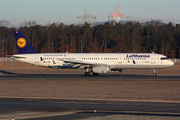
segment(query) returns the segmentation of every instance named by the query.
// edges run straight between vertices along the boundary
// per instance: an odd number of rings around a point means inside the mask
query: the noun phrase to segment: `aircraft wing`
[[[66,63],[76,64],[89,65],[94,65],[96,63],[90,62],[86,62],[79,60],[61,60],[64,61]]]
[[[67,63],[75,65],[73,67],[81,66],[80,67],[80,68],[89,67],[91,67],[101,65],[107,65],[102,63],[101,63],[87,62],[79,60],[67,60],[61,59],[61,61],[64,61],[62,62],[69,64]]]

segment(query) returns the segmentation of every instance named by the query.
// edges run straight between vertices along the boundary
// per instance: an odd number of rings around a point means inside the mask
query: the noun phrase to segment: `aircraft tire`
[[[100,74],[96,73],[93,73],[94,76],[98,76]]]
[[[153,76],[156,77],[158,75],[155,73],[153,73]]]
[[[84,75],[85,76],[87,77],[90,76],[90,72],[85,72]]]

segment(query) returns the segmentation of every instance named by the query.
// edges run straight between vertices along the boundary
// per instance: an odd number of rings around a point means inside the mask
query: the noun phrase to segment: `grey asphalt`
[[[69,120],[70,119],[78,119],[99,116],[106,116],[116,114],[140,115],[157,116],[171,116],[180,117],[180,103],[173,103],[163,102],[165,103],[157,102],[146,102],[126,101],[98,101],[78,100],[63,100],[43,99],[11,99],[1,98],[0,101],[0,114],[6,114],[14,112],[23,111],[38,111],[49,112],[76,111],[75,113],[71,114],[56,116],[46,117],[45,116],[46,120],[65,119]],[[39,120],[45,117],[39,117],[41,118],[36,118],[26,119],[29,120]],[[96,114],[95,112],[94,114],[93,110],[97,110]]]
[[[87,118],[91,117],[100,116],[104,116],[124,114],[131,115],[165,116],[171,116],[180,117],[180,103],[160,102],[149,102],[127,101],[100,101],[92,100],[94,101],[86,100],[68,100],[40,99],[36,99],[4,98],[0,98],[0,115],[4,114],[8,114],[16,112],[26,111],[27,112],[36,111],[46,112],[48,115],[48,112],[69,112],[74,111],[74,112],[70,114],[60,115],[48,116],[44,116],[33,118],[26,118],[26,120],[42,120],[40,119],[47,120],[59,120],[61,119],[66,120]],[[0,80],[36,80],[42,79],[47,80],[52,80],[50,79],[57,80],[94,80],[134,80],[171,80],[180,80],[180,76],[159,76],[155,77],[147,75],[136,75],[114,74],[102,75],[95,77],[96,76],[85,77],[81,74],[66,74],[64,75],[60,74],[54,75],[38,74],[10,74],[6,75],[2,75],[0,76]],[[93,110],[97,110],[96,114],[95,112],[94,114]],[[0,118],[1,119],[6,119],[4,118]],[[16,120],[18,119],[17,117]]]
[[[8,74],[4,75],[0,75],[0,80],[32,80],[53,80],[51,79],[56,80],[134,80],[132,81],[137,80],[180,80],[180,76],[158,76],[154,77],[150,75],[144,75],[128,74],[102,74],[98,76],[94,76],[92,75],[88,77],[86,77],[82,74]]]

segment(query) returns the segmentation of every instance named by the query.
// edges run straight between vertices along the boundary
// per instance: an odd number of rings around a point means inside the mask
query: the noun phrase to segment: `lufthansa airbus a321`
[[[173,66],[174,62],[170,60],[165,56],[160,54],[148,53],[40,53],[35,50],[23,35],[20,31],[14,31],[14,34],[16,41],[18,52],[19,54],[14,55],[13,54],[11,58],[17,60],[27,63],[32,64],[39,66],[51,68],[61,68],[84,69],[88,70],[83,74],[86,76],[90,76],[90,73],[93,73],[94,76],[98,76],[99,73],[121,72],[122,72],[123,69],[153,69],[153,76],[157,75],[155,71],[155,69],[168,68]]]

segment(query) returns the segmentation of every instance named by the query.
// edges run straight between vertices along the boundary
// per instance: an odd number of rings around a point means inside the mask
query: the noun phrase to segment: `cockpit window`
[[[166,57],[162,57],[161,60],[168,60],[168,58]]]

